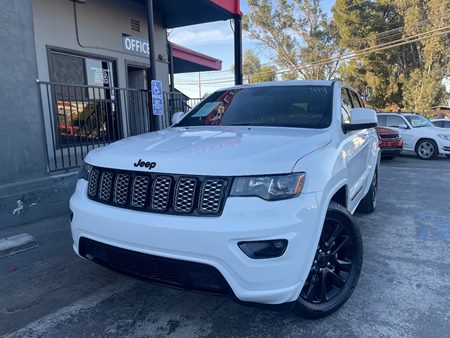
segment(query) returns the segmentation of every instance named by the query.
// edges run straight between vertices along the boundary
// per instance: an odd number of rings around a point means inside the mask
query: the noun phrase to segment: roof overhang
[[[174,73],[179,73],[198,72],[209,71],[222,70],[222,61],[189,49],[173,43],[170,43],[172,50]]]
[[[204,23],[231,19],[237,16],[242,16],[240,9],[240,0],[154,0],[154,9],[163,15],[163,24],[165,28],[173,28]]]

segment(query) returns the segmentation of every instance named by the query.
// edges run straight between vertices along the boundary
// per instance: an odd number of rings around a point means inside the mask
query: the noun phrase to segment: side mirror
[[[350,111],[351,124],[342,124],[344,132],[355,130],[359,130],[364,129],[376,127],[378,123],[377,115],[375,110],[367,108],[352,108]]]
[[[409,127],[405,124],[401,124],[397,127],[400,129],[409,129]]]
[[[175,112],[172,117],[172,120],[171,121],[173,125],[176,124],[181,121],[181,120],[185,114],[184,112]]]

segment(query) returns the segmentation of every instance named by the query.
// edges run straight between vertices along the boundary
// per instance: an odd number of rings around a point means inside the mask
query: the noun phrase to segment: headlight
[[[79,171],[79,175],[78,177],[79,179],[83,179],[88,180],[89,176],[90,173],[92,169],[92,165],[86,164],[88,163],[83,162],[80,167]]]
[[[438,138],[439,137],[445,140],[450,141],[450,135],[444,134],[438,134]]]
[[[301,192],[305,179],[305,173],[292,173],[294,174],[262,176],[246,177],[235,177],[231,190],[230,196],[252,196],[259,197],[266,200],[279,200],[291,198],[298,196]]]

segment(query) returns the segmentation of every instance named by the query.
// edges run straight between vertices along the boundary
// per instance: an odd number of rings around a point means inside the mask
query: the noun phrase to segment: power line
[[[338,57],[331,58],[319,60],[310,64],[303,65],[290,69],[280,70],[275,73],[278,75],[288,73],[293,71],[297,71],[310,68],[317,66],[345,60],[370,53],[377,52],[420,41],[426,39],[442,35],[450,32],[450,30],[442,31],[450,27],[450,25],[443,27],[439,28],[425,32],[395,40],[388,43],[384,43],[357,51]],[[225,83],[233,81],[233,78],[227,78],[209,82],[205,82],[202,84]],[[258,73],[258,75],[270,74],[267,72],[265,73]],[[427,36],[423,36],[431,33],[437,33]],[[188,83],[191,84],[197,84],[195,83]]]
[[[386,39],[402,33],[406,26],[402,26],[396,28],[363,37],[359,38],[354,38],[347,41],[348,44],[352,44],[361,41],[366,41],[370,38],[375,39]],[[233,74],[233,70],[222,70],[220,71],[213,71],[205,72],[206,80],[210,80],[209,78],[213,77],[219,74],[222,75],[227,74],[225,73]],[[426,19],[418,22],[411,26],[415,28],[418,28],[432,21],[430,19]],[[278,65],[273,62],[262,63],[261,66],[270,66],[275,67]],[[190,78],[180,78],[178,75],[178,80],[177,82],[181,81],[181,82],[185,81],[186,83],[193,80]],[[445,15],[435,19],[435,20],[439,20],[445,18],[449,18],[449,15]],[[386,43],[391,43],[396,42],[401,40],[394,40]],[[367,48],[373,48],[381,46],[379,45],[375,46],[369,47]],[[264,72],[264,74],[270,74],[272,72]],[[412,37],[414,36],[405,37],[402,39]],[[289,68],[285,71],[288,72]]]

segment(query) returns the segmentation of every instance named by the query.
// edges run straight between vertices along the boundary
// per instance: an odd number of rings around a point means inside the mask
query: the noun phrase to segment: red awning
[[[221,7],[225,9],[231,13],[237,15],[242,16],[242,12],[240,10],[240,1],[238,0],[209,0],[212,2]]]
[[[174,69],[174,73],[179,73],[196,72],[205,71],[222,70],[222,61],[214,58],[189,49],[173,43],[170,43],[172,48],[173,61]]]

